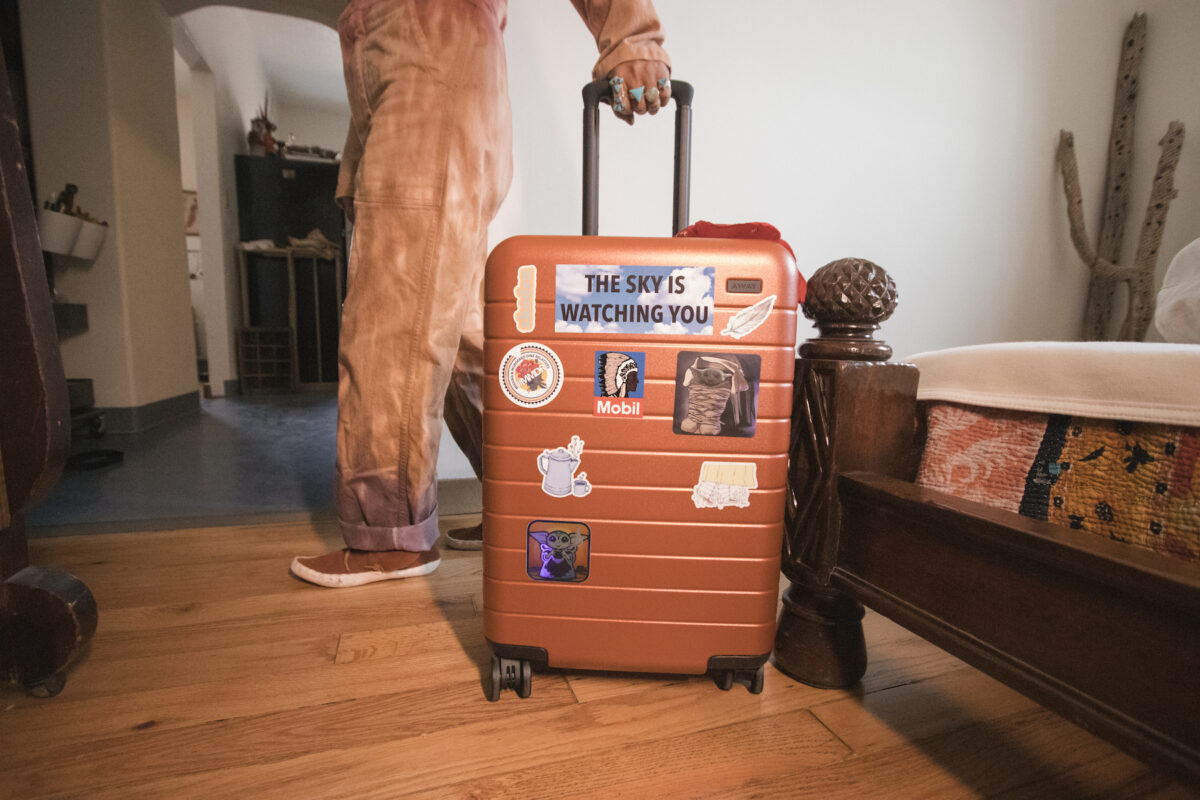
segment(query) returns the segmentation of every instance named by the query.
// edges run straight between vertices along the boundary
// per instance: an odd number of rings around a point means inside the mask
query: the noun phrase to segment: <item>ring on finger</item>
[[[629,91],[623,79],[618,76],[610,79],[609,83],[611,91],[612,101],[612,107],[614,111],[619,114],[625,114],[629,112]]]
[[[645,90],[645,86],[639,86],[630,90],[629,91],[630,96],[635,103],[641,103]]]
[[[647,104],[655,104],[659,102],[660,98],[660,93],[659,89],[652,87],[645,90],[644,98]]]

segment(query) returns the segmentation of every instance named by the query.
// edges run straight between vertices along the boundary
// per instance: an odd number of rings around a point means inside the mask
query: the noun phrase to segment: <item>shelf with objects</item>
[[[79,190],[75,184],[67,183],[62,190],[44,202],[37,212],[37,226],[48,277],[52,280],[55,267],[66,268],[73,264],[89,265],[96,260],[107,238],[108,223],[95,218],[82,209],[76,201]],[[85,428],[93,438],[104,432],[104,413],[95,407],[91,378],[68,379],[72,431]],[[86,304],[69,302],[60,295],[52,285],[52,310],[58,339],[89,330],[88,308]]]
[[[239,375],[243,392],[282,392],[333,387],[337,380],[337,357],[341,307],[345,292],[345,217],[334,201],[338,165],[336,161],[304,161],[278,156],[236,155],[240,244],[237,248],[241,294],[241,326],[238,332]]]
[[[324,245],[317,242],[278,247],[259,242],[244,242],[238,245],[242,307],[242,325],[238,333],[239,365],[243,391],[289,391],[309,385],[336,383],[338,334],[340,329],[340,307],[344,292],[341,248],[325,240]]]

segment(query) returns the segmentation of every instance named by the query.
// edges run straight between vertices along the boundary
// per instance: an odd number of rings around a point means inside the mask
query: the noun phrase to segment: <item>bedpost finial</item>
[[[810,358],[881,361],[891,358],[892,350],[885,342],[872,338],[880,323],[889,318],[895,310],[898,296],[894,281],[883,268],[866,259],[844,258],[826,264],[814,273],[808,283],[806,297],[802,309],[805,316],[815,321],[820,333],[818,338],[809,340],[799,347],[800,356]]]

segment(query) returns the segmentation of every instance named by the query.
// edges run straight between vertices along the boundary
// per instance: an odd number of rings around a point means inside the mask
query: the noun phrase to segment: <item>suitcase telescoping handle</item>
[[[599,131],[599,103],[611,103],[611,89],[606,78],[588,83],[583,89],[584,108],[583,125],[584,130],[583,177],[583,235],[598,235],[599,179],[598,143]],[[690,184],[691,111],[693,87],[688,83],[671,79],[671,97],[676,103],[672,234],[677,233],[688,225]]]

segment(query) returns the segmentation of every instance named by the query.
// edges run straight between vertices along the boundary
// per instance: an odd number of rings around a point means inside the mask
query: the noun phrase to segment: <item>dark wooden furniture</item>
[[[781,671],[801,681],[823,687],[849,687],[858,681],[867,666],[861,623],[863,603],[1113,743],[1192,782],[1200,782],[1200,572],[1196,566],[923,488],[913,483],[917,462],[916,367],[887,361],[891,350],[872,334],[895,307],[895,285],[883,271],[869,262],[846,260],[823,267],[812,279],[804,312],[818,324],[820,336],[802,345],[797,363],[789,515],[783,569],[790,582],[778,628],[774,663]]]
[[[6,78],[0,90],[0,229],[0,678],[21,685],[34,694],[55,695],[62,688],[65,668],[82,652],[94,632],[98,616],[94,600],[87,586],[70,574],[29,565],[23,511],[48,492],[61,473],[70,441],[70,420],[66,384],[55,331],[55,324],[25,169],[21,159],[17,122]]]
[[[339,163],[272,156],[236,155],[235,164],[238,198],[239,238],[244,244],[238,247],[242,300],[242,328],[257,330],[291,328],[293,388],[335,384],[338,376],[337,352],[340,329],[340,311],[345,292],[345,216],[335,200]],[[263,388],[262,375],[242,375],[244,392]],[[324,246],[307,239],[317,229],[329,244]],[[272,379],[266,391],[279,390],[281,381]],[[274,247],[257,246],[267,239],[274,243]],[[257,360],[252,352],[247,353],[251,362]]]

